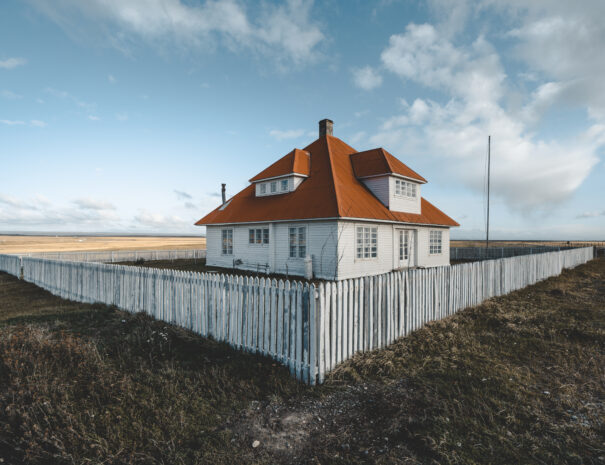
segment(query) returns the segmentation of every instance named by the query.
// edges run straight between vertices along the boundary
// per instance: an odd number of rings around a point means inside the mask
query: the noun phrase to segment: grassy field
[[[596,464],[605,461],[605,260],[595,260],[562,275],[430,324],[383,350],[358,355],[337,368],[322,387],[310,388],[296,383],[282,367],[270,360],[239,352],[139,314],[131,315],[106,306],[81,304],[59,299],[32,285],[0,272],[0,457],[7,463],[52,464],[95,463],[113,464],[366,463],[477,463]]]
[[[130,250],[165,250],[188,249],[206,249],[205,237],[161,237],[123,236],[110,237],[100,236],[30,236],[0,235],[0,253],[23,253],[46,252],[81,251],[107,251]]]

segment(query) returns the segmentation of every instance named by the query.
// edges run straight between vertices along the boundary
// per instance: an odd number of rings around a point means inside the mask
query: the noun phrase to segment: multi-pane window
[[[429,254],[442,254],[442,231],[435,230],[431,230],[429,238]]]
[[[249,244],[269,244],[269,228],[258,228],[256,229],[249,229]]]
[[[233,255],[233,229],[222,229],[222,255]]]
[[[289,183],[287,179],[285,179],[281,181],[281,191],[284,192],[284,191],[288,191],[288,185]]]
[[[289,227],[289,254],[290,258],[304,258],[306,255],[306,227]]]
[[[271,193],[276,193],[277,191],[277,181],[273,181],[270,183],[270,187]]]
[[[399,232],[399,260],[409,260],[409,230],[403,230]]]
[[[377,227],[372,227],[358,226],[356,229],[356,254],[357,258],[377,258]]]
[[[398,196],[405,197],[416,198],[417,193],[416,188],[417,188],[416,184],[402,180],[396,178],[395,183],[395,195]]]
[[[265,194],[267,189],[266,188],[266,183],[261,183],[260,186],[260,192],[261,194]]]

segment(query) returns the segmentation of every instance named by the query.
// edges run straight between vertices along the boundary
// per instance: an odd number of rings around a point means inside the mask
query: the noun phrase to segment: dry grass
[[[149,464],[232,463],[232,457],[241,455],[231,433],[224,425],[225,419],[235,414],[255,400],[270,395],[290,396],[304,388],[290,377],[286,369],[266,359],[233,351],[228,346],[198,337],[188,332],[151,319],[141,314],[133,315],[104,306],[80,304],[59,299],[36,287],[0,272],[0,431],[0,456],[5,463],[54,464],[93,463],[116,464]]]
[[[79,304],[58,299],[34,286],[0,273],[0,455],[6,463],[105,463],[109,464],[278,463],[428,463],[477,463],[596,464],[605,462],[605,375],[605,260],[596,260],[557,277],[430,324],[385,349],[356,356],[336,369],[323,387],[305,388],[292,380],[285,369],[263,358],[233,351],[227,347],[140,315],[132,315],[104,306]]]
[[[122,236],[111,237],[97,236],[15,236],[5,235],[0,237],[0,253],[23,253],[46,252],[83,251],[107,251],[130,250],[165,250],[188,249],[206,249],[206,241],[204,237],[156,237]]]

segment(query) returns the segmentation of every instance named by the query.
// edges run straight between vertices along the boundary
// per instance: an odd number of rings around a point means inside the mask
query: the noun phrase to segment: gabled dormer
[[[353,154],[350,157],[355,176],[361,182],[391,211],[417,214],[421,213],[421,185],[427,182],[425,179],[382,148],[379,148]]]
[[[309,176],[310,168],[310,153],[299,149],[295,149],[249,180],[255,185],[255,195],[259,197],[283,194],[296,190],[301,183]]]

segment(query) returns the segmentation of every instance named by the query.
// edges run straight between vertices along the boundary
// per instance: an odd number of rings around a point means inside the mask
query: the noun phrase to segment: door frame
[[[418,229],[407,227],[395,227],[394,254],[395,269],[409,268],[413,268],[417,266],[417,247]],[[400,238],[402,232],[407,232],[408,236],[408,257],[407,261],[404,259],[400,259]]]

